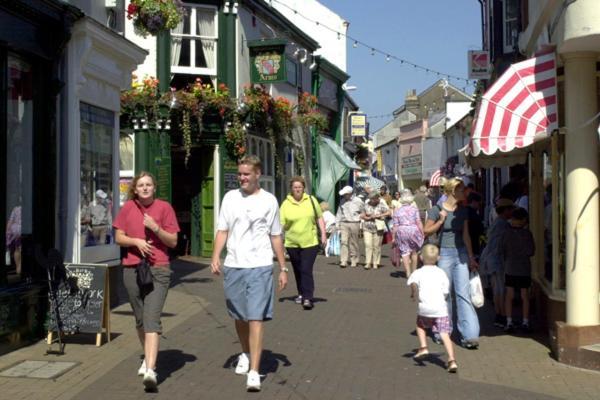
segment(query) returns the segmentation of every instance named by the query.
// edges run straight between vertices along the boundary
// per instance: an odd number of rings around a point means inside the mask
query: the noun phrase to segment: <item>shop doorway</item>
[[[177,250],[178,255],[187,255],[207,257],[211,256],[214,234],[214,173],[213,162],[214,146],[199,146],[194,147],[186,166],[185,161],[185,152],[177,150],[172,152],[172,194],[173,204],[181,230]]]

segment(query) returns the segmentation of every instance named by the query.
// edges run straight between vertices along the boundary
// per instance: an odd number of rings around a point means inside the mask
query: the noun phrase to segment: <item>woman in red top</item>
[[[145,357],[137,374],[143,377],[144,386],[149,390],[155,390],[157,383],[155,368],[159,345],[159,339],[162,329],[160,318],[170,283],[171,273],[168,249],[177,246],[177,233],[179,229],[174,210],[169,203],[155,198],[156,186],[155,179],[149,172],[142,172],[132,180],[129,192],[129,200],[125,203],[114,221],[116,243],[127,250],[122,260],[123,270],[123,279],[135,317],[138,335],[143,348]],[[145,257],[150,265],[153,283],[151,290],[141,290],[136,281],[136,267]]]

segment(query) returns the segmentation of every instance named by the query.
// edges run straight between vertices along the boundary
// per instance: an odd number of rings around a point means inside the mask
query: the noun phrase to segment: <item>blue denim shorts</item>
[[[224,281],[224,288],[228,312],[231,317],[237,320],[249,321],[251,320],[260,321],[264,321],[272,319],[273,313],[274,293],[273,278],[273,266],[265,266],[267,267],[245,268],[237,268],[223,267]]]

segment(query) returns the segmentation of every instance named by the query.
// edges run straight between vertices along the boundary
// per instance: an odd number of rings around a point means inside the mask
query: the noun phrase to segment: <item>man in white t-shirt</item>
[[[420,347],[413,357],[416,361],[429,355],[426,338],[426,329],[431,328],[434,334],[439,334],[442,340],[448,355],[448,361],[447,368],[448,372],[455,373],[458,367],[455,360],[452,342],[450,338],[451,328],[446,300],[449,295],[450,284],[446,273],[436,265],[439,259],[439,250],[437,246],[427,243],[421,250],[421,259],[424,265],[412,273],[406,284],[411,287],[411,298],[418,301],[417,331]]]
[[[260,188],[261,162],[256,156],[246,156],[238,162],[238,178],[240,189],[230,191],[224,196],[221,206],[211,263],[212,274],[219,275],[223,270],[225,295],[229,315],[235,320],[235,326],[242,348],[235,370],[236,374],[247,375],[246,387],[248,391],[260,391],[261,385],[260,376],[258,372],[262,350],[263,322],[272,319],[274,297],[273,280],[273,252],[275,252],[280,268],[278,280],[279,291],[286,287],[288,280],[284,252],[278,202],[273,195]],[[227,254],[222,269],[220,255],[226,244]]]

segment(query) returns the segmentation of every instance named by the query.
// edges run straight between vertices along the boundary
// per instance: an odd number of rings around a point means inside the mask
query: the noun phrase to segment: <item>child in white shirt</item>
[[[422,248],[420,257],[423,263],[422,267],[411,274],[407,282],[411,289],[411,297],[414,301],[418,301],[418,312],[416,329],[420,347],[413,357],[416,361],[425,357],[429,354],[427,345],[426,330],[431,328],[434,333],[439,333],[442,340],[448,356],[447,370],[451,373],[457,372],[458,366],[455,360],[453,346],[450,336],[451,330],[451,324],[449,319],[446,298],[449,294],[449,281],[445,272],[436,265],[439,258],[439,250],[437,246],[431,244],[427,244]]]

